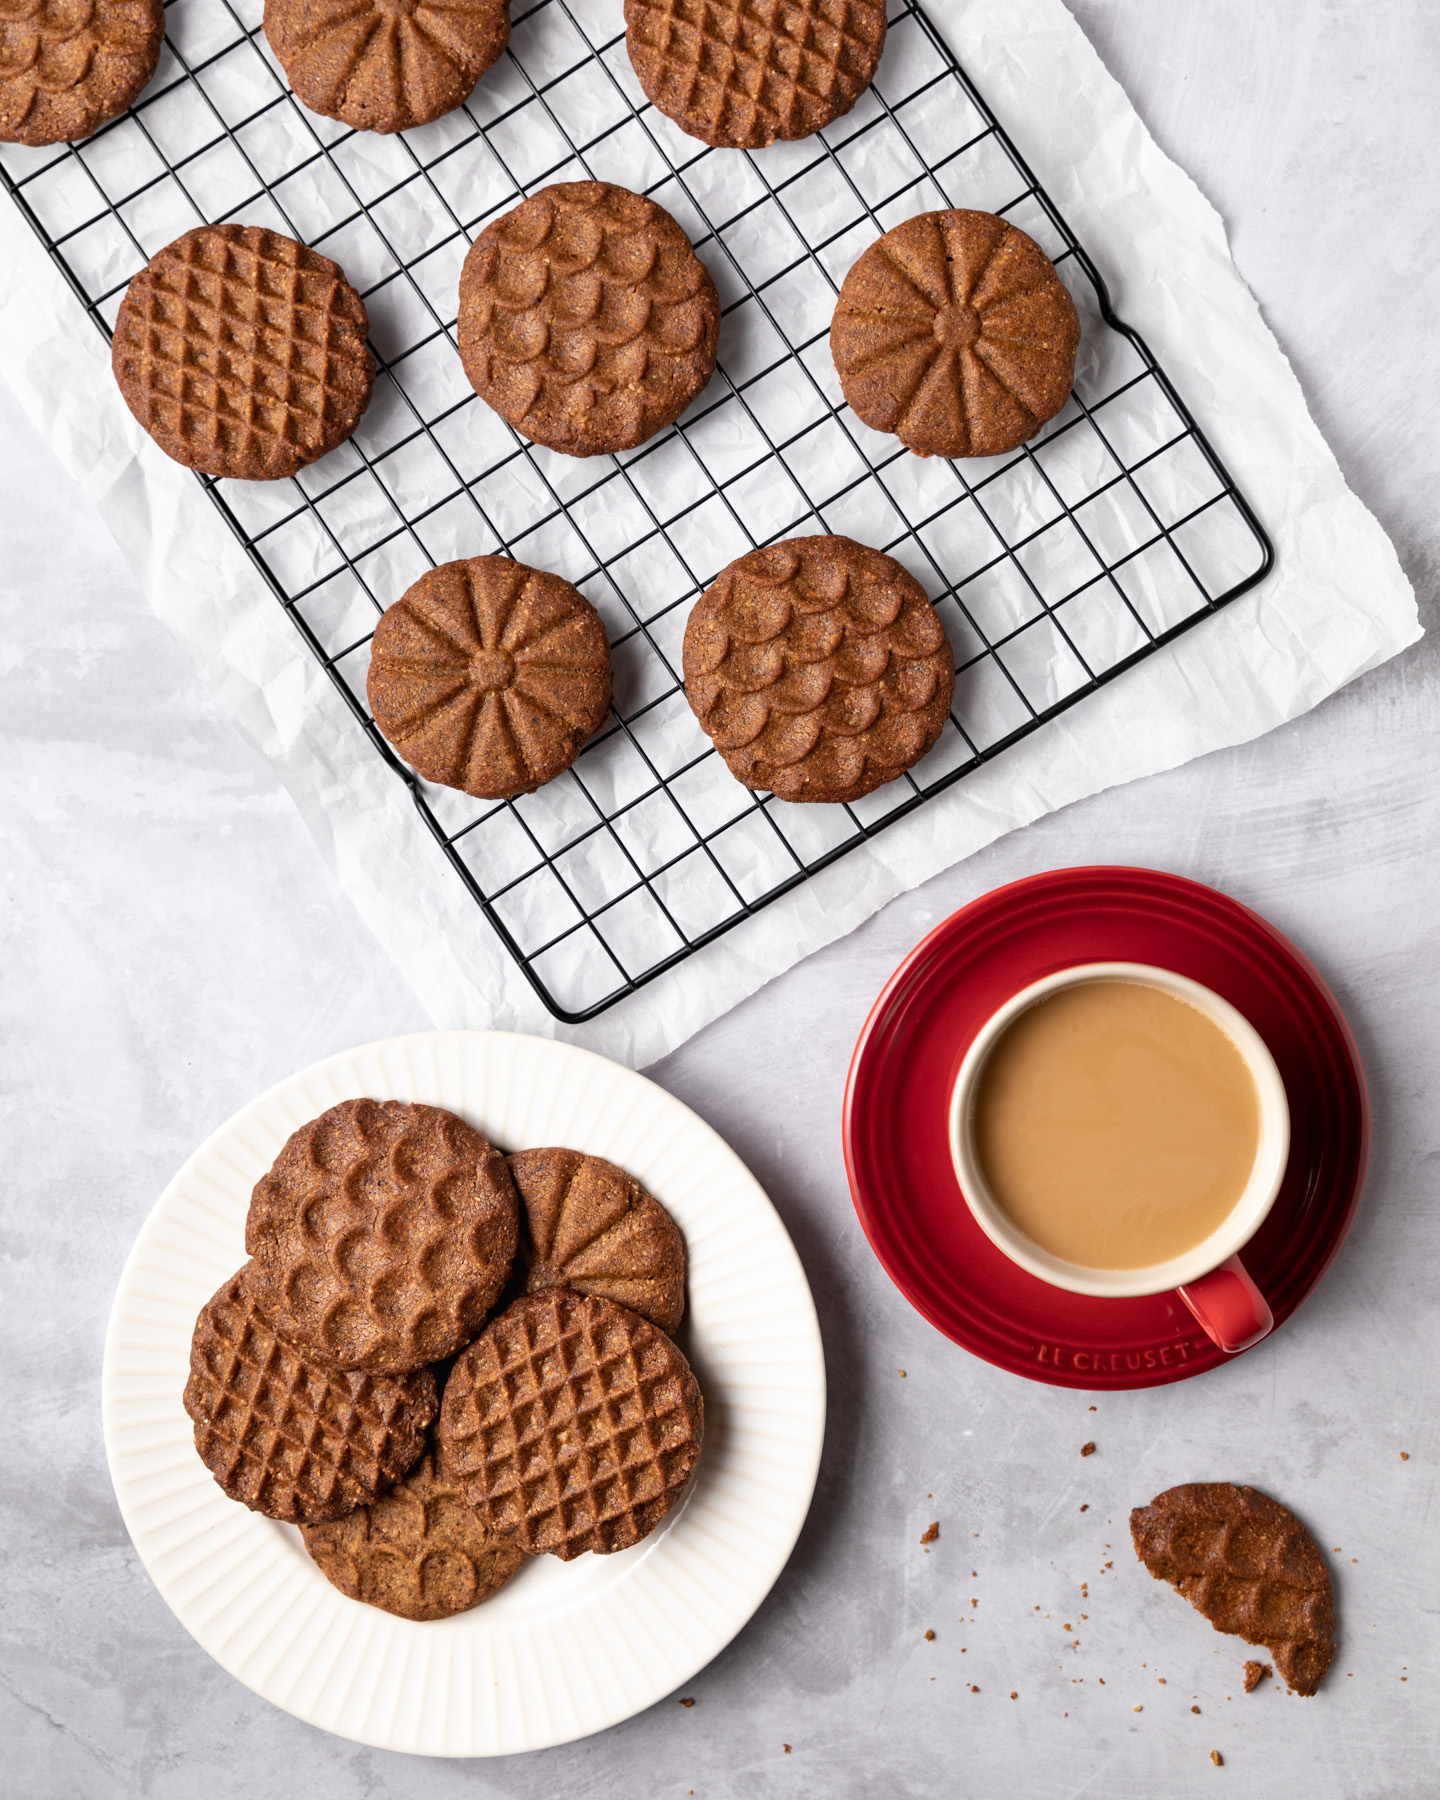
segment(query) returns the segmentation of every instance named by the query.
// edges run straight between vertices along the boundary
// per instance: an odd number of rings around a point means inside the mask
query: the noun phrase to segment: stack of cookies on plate
[[[614,1164],[573,1150],[542,1147],[507,1158],[461,1118],[433,1106],[358,1099],[339,1103],[295,1132],[252,1194],[244,1240],[251,1259],[210,1299],[197,1318],[184,1401],[200,1456],[226,1494],[255,1511],[301,1526],[310,1556],[342,1592],[408,1619],[441,1619],[479,1604],[508,1582],[528,1555],[619,1552],[646,1537],[675,1505],[698,1464],[703,1403],[686,1358],[669,1337],[684,1313],[685,1245],[665,1208]]]

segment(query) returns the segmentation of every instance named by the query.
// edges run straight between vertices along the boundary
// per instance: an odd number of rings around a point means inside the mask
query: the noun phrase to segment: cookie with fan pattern
[[[686,626],[682,655],[687,700],[732,772],[744,785],[796,802],[849,802],[900,776],[936,745],[948,716],[954,689],[955,661],[938,616],[922,585],[896,560],[843,536],[810,536],[752,551],[729,565],[695,605]]]
[[[712,279],[678,223],[658,204],[617,185],[587,181],[546,187],[486,227],[469,250],[461,274],[457,338],[465,372],[479,396],[518,431],[541,445],[579,457],[634,448],[680,417],[709,381],[715,367],[720,302]]]
[[[264,34],[304,106],[361,130],[391,133],[432,122],[466,102],[482,74],[499,58],[510,38],[507,0],[264,0]]]
[[[8,0],[0,9],[0,140],[37,147],[83,139],[128,108],[154,75],[165,35],[163,0]]]
[[[604,625],[594,607],[564,579],[500,556],[479,556],[442,565],[423,576],[381,616],[372,642],[366,694],[376,723],[401,756],[426,779],[489,800],[531,793],[566,769],[607,714],[611,697],[611,663]]]
[[[1029,236],[996,215],[969,209],[920,214],[887,232],[861,255],[843,282],[830,330],[831,352],[846,400],[859,418],[876,430],[893,433],[917,455],[953,458],[993,456],[1019,447],[1061,410],[1070,395],[1081,328],[1074,304],[1046,254]]]
[[[527,1292],[560,1287],[613,1300],[672,1334],[679,1324],[685,1304],[685,1246],[680,1230],[664,1207],[622,1169],[604,1159],[563,1148],[539,1148],[513,1154],[507,1160],[523,1212],[522,1258],[527,1266]]]
[[[478,1131],[449,1111],[422,1104],[356,1099],[340,1103],[296,1130],[253,1191],[244,1233],[256,1299],[279,1334],[307,1354],[340,1369],[398,1375],[451,1356],[478,1333],[508,1277],[518,1242],[518,1205],[504,1157]]]

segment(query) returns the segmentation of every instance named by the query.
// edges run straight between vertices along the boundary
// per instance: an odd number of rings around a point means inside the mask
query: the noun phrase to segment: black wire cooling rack
[[[404,782],[451,865],[551,1013],[571,1023],[592,1017],[892,824],[1258,582],[1274,562],[1267,535],[1143,340],[1114,314],[1099,273],[918,4],[899,0],[877,79],[853,112],[816,137],[753,154],[703,148],[645,103],[628,64],[617,0],[542,0],[516,17],[510,47],[464,109],[401,137],[356,134],[299,106],[264,43],[258,0],[173,0],[160,70],[133,110],[81,143],[40,151],[0,145],[0,176],[107,339],[128,279],[162,246],[197,223],[234,219],[284,230],[336,258],[365,297],[379,369],[375,397],[353,440],[290,482],[249,484],[198,478],[381,754]],[[955,710],[938,747],[906,776],[851,806],[793,806],[741,788],[699,731],[684,700],[678,650],[690,604],[734,555],[790,535],[836,529],[896,555],[927,585],[957,653]],[[470,392],[453,343],[460,262],[480,226],[543,184],[591,177],[645,191],[678,217],[715,277],[725,311],[717,376],[679,425],[624,456],[574,460],[531,446]],[[922,459],[862,425],[843,404],[826,342],[838,284],[862,248],[901,219],[943,205],[997,211],[1041,241],[1077,300],[1084,330],[1073,399],[1041,435],[1010,457],[959,463]],[[397,760],[369,717],[363,692],[376,615],[434,562],[495,550],[557,571],[584,590],[607,620],[616,672],[613,718],[567,773],[531,797],[491,804],[421,782]]]

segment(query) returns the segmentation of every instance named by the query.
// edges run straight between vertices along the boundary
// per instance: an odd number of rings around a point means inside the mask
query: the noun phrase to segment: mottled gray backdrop
[[[273,775],[218,717],[178,649],[149,613],[93,515],[0,389],[0,834],[0,1083],[3,1382],[0,1792],[27,1800],[534,1797],[1017,1796],[1160,1800],[1197,1795],[1436,1796],[1440,1663],[1436,1266],[1439,1261],[1440,645],[1432,639],[1281,732],[1047,818],[892,905],[848,940],[800,965],[650,1072],[720,1129],[766,1185],[795,1237],[819,1304],[831,1380],[830,1427],[816,1505],[791,1564],[754,1622],[687,1692],[586,1743],[500,1762],[430,1763],[362,1749],[308,1728],[253,1697],[193,1645],[138,1567],[110,1493],[99,1427],[98,1370],[110,1295],[137,1224],[193,1145],[256,1092],[316,1057],[427,1023],[334,884]],[[921,933],[977,893],[1029,872],[1096,859],[1159,865],[1219,885],[1269,916],[1319,964],[1349,1011],[1373,1085],[1376,1154],[1359,1224],[1325,1285],[1282,1334],[1238,1365],[1186,1386],[1092,1401],[999,1374],[939,1338],[900,1300],[865,1247],[847,1196],[836,1124],[847,1054],[880,984]],[[1430,625],[1436,616],[1440,205],[1434,158],[1440,14],[1429,0],[1078,0],[1079,17],[1161,141],[1210,195],[1350,481],[1394,537]],[[1320,1531],[1338,1574],[1343,1645],[1320,1698],[1239,1689],[1242,1652],[1137,1568],[1122,1528],[1129,1507],[1177,1480],[1250,1480],[1295,1503]]]

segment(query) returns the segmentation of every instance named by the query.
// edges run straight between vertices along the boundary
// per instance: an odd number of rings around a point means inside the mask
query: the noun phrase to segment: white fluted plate
[[[243,1109],[194,1154],[157,1202],[125,1266],[108,1326],[103,1377],[104,1432],[112,1479],[128,1532],[159,1591],[188,1631],[226,1669],[264,1698],[318,1727],[376,1747],[439,1756],[483,1756],[531,1750],[579,1738],[630,1717],[688,1680],[736,1636],[776,1580],[797,1538],[813,1492],[823,1435],[825,1395],[820,1335],[806,1278],[785,1229],[757,1182],[710,1126],[648,1079],[575,1046],[508,1033],[439,1032],[392,1039],[331,1058],[287,1080]],[[198,1457],[181,1399],[197,1310],[244,1260],[243,1227],[251,1190],[295,1128],[338,1101],[362,1096],[437,1104],[460,1114],[506,1150],[557,1144],[604,1156],[626,1169],[665,1204],[684,1231],[689,1255],[687,1318],[678,1335],[704,1392],[707,1423],[701,1464],[682,1503],[643,1544],[609,1557],[535,1558],[490,1602],[444,1622],[410,1623],[342,1596],[307,1558],[298,1529],[255,1515],[223,1495]]]

